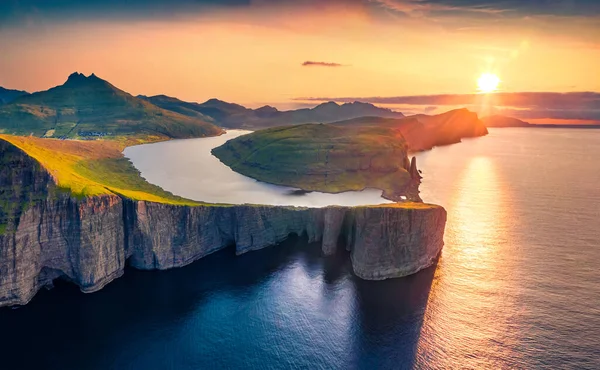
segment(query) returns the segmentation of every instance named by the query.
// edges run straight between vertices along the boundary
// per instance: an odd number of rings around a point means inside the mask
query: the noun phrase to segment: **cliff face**
[[[0,306],[26,304],[40,288],[60,277],[76,283],[84,292],[96,291],[123,274],[126,263],[138,269],[166,269],[185,265],[223,248],[232,247],[240,254],[274,245],[284,240],[291,234],[306,235],[311,242],[322,241],[324,254],[333,254],[341,241],[351,253],[352,264],[357,275],[365,279],[382,279],[409,275],[432,264],[442,247],[446,213],[442,207],[421,205],[410,208],[399,206],[303,208],[243,205],[237,206],[206,206],[190,207],[129,200],[112,195],[78,199],[56,189],[50,175],[33,160],[17,149],[0,141],[0,158],[11,158],[11,164],[0,167],[0,198],[3,202],[2,217],[4,226],[0,233]],[[6,204],[15,204],[17,198],[22,207],[6,207]]]
[[[122,274],[125,264],[123,211],[121,198],[112,196],[78,199],[72,198],[66,193],[57,189],[50,175],[37,162],[6,142],[0,140],[0,191],[2,222],[3,227],[0,233],[0,305],[25,304],[41,286],[46,285],[59,276],[73,281],[85,292],[95,291]]]

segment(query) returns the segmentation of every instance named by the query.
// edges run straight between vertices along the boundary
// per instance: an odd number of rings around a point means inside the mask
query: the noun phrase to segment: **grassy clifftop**
[[[337,126],[326,124],[303,124],[305,125],[286,126],[258,131],[229,141],[225,144],[213,150],[213,154],[235,171],[264,182],[295,187],[310,191],[319,191],[335,193],[368,188],[377,188],[384,191],[384,196],[393,200],[400,200],[403,195],[411,199],[418,199],[418,191],[408,171],[409,167],[406,143],[400,131],[393,127],[363,126]]]
[[[59,187],[68,190],[75,196],[94,196],[108,194],[118,194],[134,200],[143,200],[155,202],[182,205],[197,205],[201,203],[182,198],[165,191],[159,187],[148,183],[123,155],[122,149],[135,141],[111,141],[107,140],[85,141],[46,139],[5,135],[0,135],[0,139],[10,143],[17,147],[36,160],[51,174]]]

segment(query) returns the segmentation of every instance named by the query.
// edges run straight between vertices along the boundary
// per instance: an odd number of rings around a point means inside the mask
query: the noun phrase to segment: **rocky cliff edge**
[[[166,269],[183,266],[221,249],[234,248],[240,254],[278,244],[293,234],[306,236],[311,243],[321,241],[324,255],[335,253],[338,247],[345,247],[350,253],[354,273],[363,279],[378,280],[409,275],[433,264],[442,249],[446,212],[442,207],[424,204],[408,203],[377,206],[310,208],[246,205],[224,206],[220,205],[184,206],[131,200],[117,195],[104,195],[92,197],[76,197],[57,187],[51,175],[36,161],[10,143],[0,140],[0,306],[23,305],[29,302],[41,287],[51,286],[53,279],[62,278],[78,285],[83,292],[95,292],[123,274],[126,266],[142,269]]]

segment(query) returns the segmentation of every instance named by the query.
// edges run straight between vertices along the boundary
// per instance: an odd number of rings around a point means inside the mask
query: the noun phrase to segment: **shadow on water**
[[[127,269],[125,275],[95,294],[81,294],[76,287],[66,282],[58,282],[53,290],[40,292],[29,305],[13,310],[0,308],[0,326],[4,334],[0,337],[0,352],[3,369],[39,368],[82,369],[139,368],[142,363],[147,367],[164,368],[165,364],[150,364],[141,356],[147,356],[148,349],[167,352],[175,342],[180,343],[190,340],[179,337],[195,318],[211,301],[223,295],[236,297],[241,300],[253,300],[255,291],[267,290],[264,286],[275,282],[280,290],[290,289],[278,280],[291,266],[300,264],[309,276],[320,276],[324,285],[343,290],[355,297],[355,301],[350,303],[353,330],[346,336],[354,353],[346,353],[344,358],[329,358],[325,363],[313,365],[330,367],[334,364],[345,364],[354,368],[399,368],[399,364],[413,364],[421,325],[435,268],[431,268],[407,278],[376,282],[362,281],[352,275],[350,260],[347,253],[341,252],[332,257],[322,258],[318,244],[306,244],[305,238],[293,237],[280,245],[236,257],[232,248],[218,252],[186,267],[167,271],[142,271]],[[244,338],[224,337],[221,346],[244,346]],[[328,332],[327,322],[318,324],[317,331]],[[139,353],[123,355],[124,348],[130,352],[139,347]],[[272,363],[271,368],[285,367],[285,363]],[[261,362],[255,362],[247,368],[260,367]],[[156,348],[157,339],[166,343]],[[201,352],[207,348],[199,347],[194,351]],[[295,358],[290,358],[286,361],[296,362]],[[203,322],[202,325],[217,325]],[[218,368],[218,363],[210,363]],[[225,364],[235,363],[228,360]]]
[[[355,278],[355,283],[358,299],[358,310],[360,317],[360,333],[356,337],[356,350],[360,357],[355,361],[359,368],[370,369],[412,369],[416,361],[418,342],[437,263],[436,264],[416,274],[404,278],[381,281],[367,281]]]

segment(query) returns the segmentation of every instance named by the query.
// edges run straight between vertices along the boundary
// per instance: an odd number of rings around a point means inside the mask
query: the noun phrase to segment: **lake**
[[[223,164],[211,154],[211,150],[234,138],[252,132],[240,130],[231,130],[219,137],[170,141],[129,147],[124,152],[147,181],[160,186],[166,190],[189,199],[213,203],[287,205],[314,207],[324,207],[330,205],[339,205],[350,206],[380,204],[392,202],[381,197],[382,190],[370,189],[335,194],[312,192],[299,195],[294,193],[297,189],[260,182],[235,172]]]
[[[418,154],[418,166],[423,171],[422,198],[443,205],[449,211],[444,250],[436,266],[406,278],[367,283],[353,276],[347,253],[322,258],[318,245],[309,245],[299,237],[281,245],[236,257],[232,249],[218,252],[184,268],[158,272],[129,271],[97,294],[82,294],[69,283],[59,283],[55,289],[41,292],[25,308],[0,310],[0,352],[3,369],[41,368],[64,369],[443,369],[600,369],[600,130],[513,128],[491,130],[488,136]],[[181,176],[175,169],[184,170],[194,188],[208,176],[203,170],[174,166],[166,177]],[[169,157],[180,141],[160,144],[162,156]],[[151,182],[160,183],[142,169]]]

